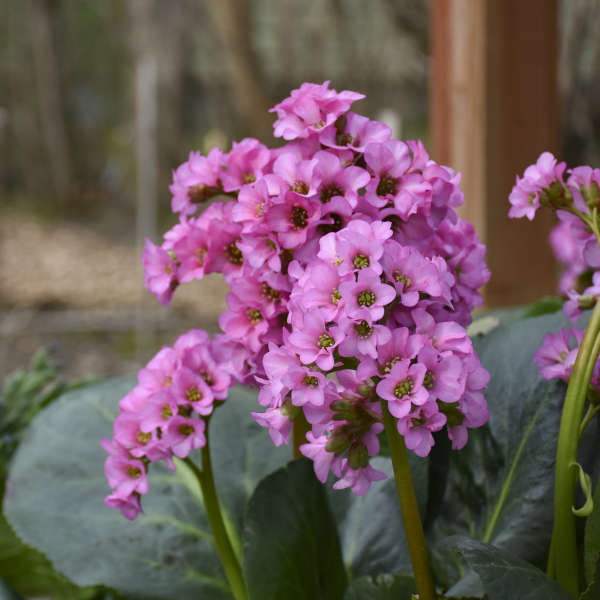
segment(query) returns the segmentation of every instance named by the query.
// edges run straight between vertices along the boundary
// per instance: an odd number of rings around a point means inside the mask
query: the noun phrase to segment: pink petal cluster
[[[330,470],[337,477],[336,488],[348,487],[360,495],[384,475],[370,466],[370,459],[379,453],[378,435],[383,431],[381,399],[386,403],[407,446],[423,457],[432,449],[433,433],[445,427],[455,449],[465,446],[468,429],[482,425],[489,418],[483,392],[488,380],[466,333],[472,309],[483,302],[477,289],[489,279],[484,248],[471,225],[458,217],[456,209],[463,201],[459,175],[430,159],[421,141],[394,141],[387,126],[349,111],[351,104],[364,96],[350,91],[337,92],[325,84],[305,83],[272,110],[278,114],[274,133],[289,143],[271,151],[255,140],[243,140],[228,153],[213,151],[205,158],[195,153],[173,173],[173,208],[180,218],[158,247],[149,241],[143,258],[147,288],[166,304],[179,284],[219,271],[230,286],[227,309],[218,319],[224,334],[219,340],[222,357],[236,357],[231,364],[214,359],[232,379],[257,385],[263,412],[253,413],[257,422],[268,429],[275,444],[288,443],[294,420],[303,416],[311,427],[301,451],[314,462],[316,476],[324,482]],[[171,385],[165,388],[166,374],[152,378],[163,382],[156,400],[137,389],[121,409],[144,413],[144,434],[162,431],[140,448],[128,438],[116,440],[134,460],[139,455],[153,461],[145,451],[167,438],[173,446],[163,457],[187,453],[195,446],[171,435],[168,423],[161,422],[162,406],[170,406],[171,419],[184,418],[168,396],[182,378],[170,372]],[[170,370],[184,367],[201,374],[206,349],[192,343],[185,348],[186,361],[177,356]],[[197,405],[197,422],[210,407]],[[216,400],[225,398],[210,387]],[[215,356],[215,343],[206,344]]]
[[[125,517],[132,520],[142,511],[140,497],[148,492],[147,470],[149,463],[164,460],[173,469],[173,457],[186,458],[192,450],[202,448],[206,443],[205,431],[206,427],[205,417],[211,414],[216,403],[224,401],[232,384],[243,377],[244,350],[222,336],[212,339],[202,330],[192,330],[179,338],[172,347],[164,347],[138,374],[138,383],[120,402],[120,413],[114,422],[112,439],[102,439],[102,446],[109,455],[105,462],[105,474],[113,492],[104,500],[107,506],[120,509]]]
[[[540,206],[545,205],[555,210],[559,221],[551,233],[550,242],[556,256],[565,267],[559,283],[559,292],[568,298],[563,307],[564,312],[574,324],[585,309],[592,308],[600,297],[600,244],[592,230],[598,227],[597,212],[600,207],[600,170],[587,166],[580,166],[566,170],[565,162],[557,163],[556,157],[545,151],[534,165],[527,167],[522,178],[518,178],[509,198],[511,205],[509,217],[526,217],[531,220]],[[541,346],[534,356],[534,363],[538,366],[540,374],[547,379],[559,378],[568,381],[583,336],[584,330],[573,328],[567,331],[562,329],[556,334],[546,334]],[[593,386],[597,378],[592,377]],[[595,369],[600,369],[600,362]]]

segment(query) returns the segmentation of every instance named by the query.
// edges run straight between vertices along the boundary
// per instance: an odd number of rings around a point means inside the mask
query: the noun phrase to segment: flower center
[[[146,445],[148,441],[152,436],[152,434],[150,433],[145,433],[141,431],[139,431],[136,436],[136,440],[142,445]]]
[[[376,295],[370,290],[362,290],[357,296],[357,302],[359,306],[364,306],[369,307],[373,305],[376,301]]]
[[[272,288],[267,284],[263,283],[261,288],[261,292],[263,296],[275,303],[279,303],[281,299],[280,292]]]
[[[381,369],[382,374],[386,374],[390,373],[394,365],[395,364],[400,360],[400,356],[395,356],[387,362],[385,363]]]
[[[178,415],[183,417],[190,418],[193,410],[191,406],[187,405],[179,405],[178,408]]]
[[[173,414],[170,405],[167,404],[162,407],[161,411],[161,415],[164,420],[168,420]]]
[[[188,187],[188,197],[191,203],[199,203],[204,202],[207,198],[207,186],[202,184],[196,184]]]
[[[330,299],[331,303],[335,305],[339,305],[338,304],[341,299],[341,295],[338,289],[334,288],[331,294]]]
[[[199,248],[196,253],[197,259],[199,266],[203,266],[206,254],[207,254],[207,249],[203,248]]]
[[[195,432],[195,430],[193,426],[189,424],[182,424],[178,429],[179,433],[185,436],[188,436]]]
[[[408,378],[401,381],[395,386],[394,390],[394,394],[399,400],[405,396],[409,395],[412,391],[414,384],[412,378]]]
[[[366,268],[370,266],[370,260],[368,256],[360,253],[356,255],[355,256],[353,260],[353,264],[356,269],[361,269]]]
[[[256,181],[256,178],[254,174],[252,173],[244,173],[243,178],[244,183],[247,184],[252,183]]]
[[[214,379],[209,371],[201,371],[200,374],[204,380],[207,385],[210,386],[214,385]]]
[[[376,192],[378,196],[395,195],[397,191],[397,179],[394,178],[388,175],[382,175],[378,184]]]
[[[226,248],[226,254],[228,259],[232,264],[237,265],[241,265],[243,262],[243,256],[241,250],[237,246],[235,242],[231,242]]]
[[[344,193],[336,184],[332,183],[325,186],[321,189],[320,194],[320,201],[324,204],[329,202],[333,196],[343,196]]]
[[[293,206],[290,217],[290,221],[296,229],[301,229],[306,227],[308,223],[307,221],[308,217],[308,213],[304,207],[298,206]]]
[[[262,315],[260,311],[256,309],[248,308],[246,311],[248,317],[253,326],[259,323],[263,319]]]
[[[127,469],[127,474],[133,479],[139,478],[142,474],[141,469],[132,466],[128,466]]]
[[[187,401],[192,403],[200,401],[203,397],[202,393],[200,391],[197,387],[198,386],[192,386],[186,390],[186,397]]]
[[[310,387],[317,387],[318,385],[318,381],[317,377],[313,376],[305,375],[302,381],[303,384]]]
[[[292,191],[301,195],[306,195],[308,194],[310,189],[308,185],[304,182],[300,181],[295,181],[293,186],[292,187]]]
[[[402,274],[399,270],[395,270],[392,274],[395,281],[403,284],[402,289],[404,292],[408,288],[409,288],[412,282],[411,279]]]
[[[334,345],[335,344],[335,340],[329,334],[323,333],[318,339],[318,347],[323,349],[328,348]]]
[[[425,375],[423,384],[426,389],[430,390],[433,388],[435,381],[434,375],[432,371],[428,370],[427,371]]]
[[[354,325],[355,330],[358,337],[363,338],[367,338],[371,336],[373,329],[366,320],[362,320],[361,322]]]

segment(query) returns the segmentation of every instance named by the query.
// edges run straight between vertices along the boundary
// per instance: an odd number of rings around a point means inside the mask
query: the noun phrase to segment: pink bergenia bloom
[[[273,165],[273,172],[285,182],[293,192],[302,196],[314,196],[320,184],[320,178],[316,175],[315,170],[317,163],[317,159],[304,160],[295,152],[283,152],[275,161]]]
[[[177,275],[177,265],[173,259],[165,249],[152,243],[150,239],[146,238],[142,260],[145,276],[145,284],[147,289],[156,295],[159,302],[164,305],[168,305],[172,297],[174,291],[178,284]]]
[[[132,494],[126,498],[121,497],[116,492],[106,497],[104,502],[107,507],[120,509],[124,517],[130,520],[135,520],[138,515],[143,512],[140,503],[139,495]]]
[[[352,112],[349,112],[336,121],[335,127],[329,127],[321,132],[319,136],[319,141],[325,146],[338,149],[349,148],[359,152],[363,152],[366,146],[371,143],[383,143],[389,140],[391,136],[391,131],[389,127],[382,122],[372,121],[365,117]]]
[[[122,456],[110,456],[105,460],[104,470],[109,486],[115,489],[114,494],[118,497],[126,499],[135,492],[142,495],[147,493],[148,489],[148,483],[145,466],[140,460],[136,460]]]
[[[547,380],[559,378],[567,382],[571,373],[583,336],[584,330],[574,328],[567,331],[561,328],[556,334],[549,333],[545,335],[541,346],[533,356],[533,361],[539,369],[539,373]]]
[[[428,392],[424,384],[425,375],[427,370],[425,366],[419,363],[412,364],[407,360],[403,360],[394,364],[391,370],[377,385],[376,391],[379,396],[388,401],[388,407],[391,414],[398,418],[404,417],[410,412],[412,405],[420,406],[426,402],[429,396]]]
[[[228,192],[239,190],[244,184],[253,183],[261,177],[265,168],[269,163],[271,158],[269,149],[254,138],[247,138],[239,142],[234,142],[232,149],[225,157],[224,163],[222,167],[221,178],[224,191]]]
[[[578,294],[575,290],[571,290],[567,293],[569,300],[563,306],[563,311],[574,324],[582,314],[582,310],[592,308],[600,297],[600,270],[593,273],[593,285],[585,289],[582,294]]]
[[[267,409],[264,413],[251,413],[256,422],[263,427],[268,428],[271,438],[275,446],[279,446],[284,443],[289,446],[289,437],[292,430],[293,424],[287,415],[283,414],[280,408],[272,408]]]
[[[292,331],[288,338],[286,345],[290,350],[298,354],[303,364],[310,364],[316,362],[317,366],[326,371],[333,368],[334,362],[333,352],[343,339],[343,334],[338,327],[327,328],[325,315],[319,310],[315,310],[302,315],[303,325],[301,329]]]
[[[367,356],[374,360],[378,355],[378,348],[389,342],[392,335],[388,327],[384,325],[375,324],[370,320],[363,319],[359,320],[344,319],[340,321],[341,328],[345,336],[339,347],[339,352],[342,357],[351,357],[355,356],[363,361],[363,357]]]
[[[558,163],[555,157],[550,152],[545,152],[540,155],[535,165],[527,166],[522,179],[517,176],[515,185],[509,197],[510,204],[509,217],[518,218],[525,216],[532,221],[540,204],[539,194],[548,187],[554,182],[561,181],[566,166],[564,162]]]
[[[372,483],[378,481],[388,478],[385,473],[378,471],[369,465],[365,467],[355,470],[351,468],[346,464],[343,468],[343,476],[333,486],[334,489],[341,489],[350,488],[354,494],[361,496],[366,494],[370,489]]]
[[[173,182],[169,189],[173,195],[172,202],[172,211],[186,215],[193,214],[198,206],[213,196],[221,192],[221,186],[220,177],[222,173],[221,168],[224,164],[224,154],[217,148],[213,148],[206,158],[198,152],[190,152],[189,158],[173,172]]]
[[[459,450],[466,445],[468,436],[467,428],[476,428],[485,424],[489,419],[489,413],[483,390],[488,384],[490,377],[489,373],[482,366],[476,354],[474,353],[467,357],[464,364],[467,374],[465,386],[465,392],[459,403],[458,409],[449,413],[447,424],[449,438],[452,443],[452,449]]]
[[[365,169],[352,165],[344,166],[337,155],[327,151],[321,151],[314,155],[317,162],[314,173],[320,178],[320,185],[318,191],[319,199],[323,205],[331,205],[324,207],[328,212],[333,209],[339,211],[339,203],[331,202],[337,198],[343,198],[347,206],[350,210],[356,207],[358,196],[358,190],[365,187],[369,182],[371,178],[369,174]]]
[[[383,317],[384,307],[395,299],[396,295],[394,288],[381,282],[379,275],[369,267],[358,271],[357,281],[345,281],[339,284],[339,291],[345,302],[344,312],[352,319],[366,319],[370,321],[377,321]]]
[[[443,267],[437,263],[425,257],[417,250],[409,246],[403,246],[392,240],[388,240],[384,247],[385,251],[382,260],[384,271],[389,281],[393,283],[401,299],[402,304],[407,307],[416,306],[420,298],[420,292],[435,298],[440,298],[450,304],[450,282],[444,270],[445,262]]]
[[[397,426],[398,432],[403,436],[407,448],[412,450],[419,456],[424,457],[428,455],[434,444],[434,440],[432,432],[439,431],[446,423],[446,416],[440,412],[435,401],[429,401],[424,404],[415,408],[410,414],[405,417],[398,419]]]
[[[273,204],[266,216],[266,222],[272,230],[278,233],[278,239],[281,247],[288,249],[294,248],[302,244],[306,241],[310,225],[316,222],[320,217],[320,208],[319,203],[316,199],[304,197],[292,191],[287,191],[279,201]]]
[[[192,450],[202,448],[206,443],[206,439],[204,433],[206,425],[204,419],[188,418],[181,416],[175,416],[170,420],[168,425],[164,434],[165,442],[171,447],[174,454],[180,458],[186,458]]]
[[[384,241],[392,236],[391,226],[389,222],[380,221],[368,222],[359,218],[352,221],[344,228],[336,233],[329,233],[320,238],[318,256],[321,260],[337,266],[340,275],[358,271],[368,267],[379,275],[382,271],[380,260],[383,254]]]
[[[317,132],[334,123],[339,116],[347,111],[353,102],[362,99],[365,95],[350,91],[337,92],[328,88],[330,81],[326,81],[321,85],[310,83],[303,83],[300,88],[292,91],[290,96],[269,110],[277,113],[278,118],[274,125],[274,135],[289,140],[308,137],[310,133]]]

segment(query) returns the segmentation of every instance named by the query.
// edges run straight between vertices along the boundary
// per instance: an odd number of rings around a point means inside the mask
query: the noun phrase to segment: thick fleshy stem
[[[550,551],[547,573],[555,578],[574,599],[579,596],[579,571],[576,538],[575,516],[572,511],[575,499],[576,472],[571,466],[577,462],[577,449],[588,387],[596,360],[600,351],[600,303],[597,303],[587,327],[570,377],[562,413],[558,442],[555,474],[554,523],[551,546],[554,550],[560,547],[560,561],[556,551]]]
[[[302,411],[299,412],[294,419],[293,424],[293,458],[299,458],[303,455],[300,451],[300,446],[306,442],[306,433],[311,430],[311,426],[307,421]]]
[[[192,460],[187,457],[184,461],[194,473],[200,485],[208,518],[221,563],[224,569],[235,600],[247,600],[247,591],[240,564],[236,556],[225,527],[217,495],[212,470],[207,427],[207,437],[206,444],[202,449],[202,467],[201,471]]]
[[[406,447],[403,438],[398,433],[392,416],[389,411],[385,400],[381,400],[381,404],[387,438],[390,450],[399,500],[416,584],[420,600],[436,600],[435,587],[417,501],[411,477]]]

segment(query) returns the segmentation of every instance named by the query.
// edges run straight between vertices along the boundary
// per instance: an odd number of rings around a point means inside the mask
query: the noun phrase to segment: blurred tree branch
[[[222,40],[226,55],[238,108],[247,126],[247,130],[263,140],[268,140],[271,136],[273,118],[266,112],[272,104],[264,93],[264,87],[261,81],[259,65],[251,37],[252,29],[249,8],[247,0],[210,0],[209,5],[217,31]]]

